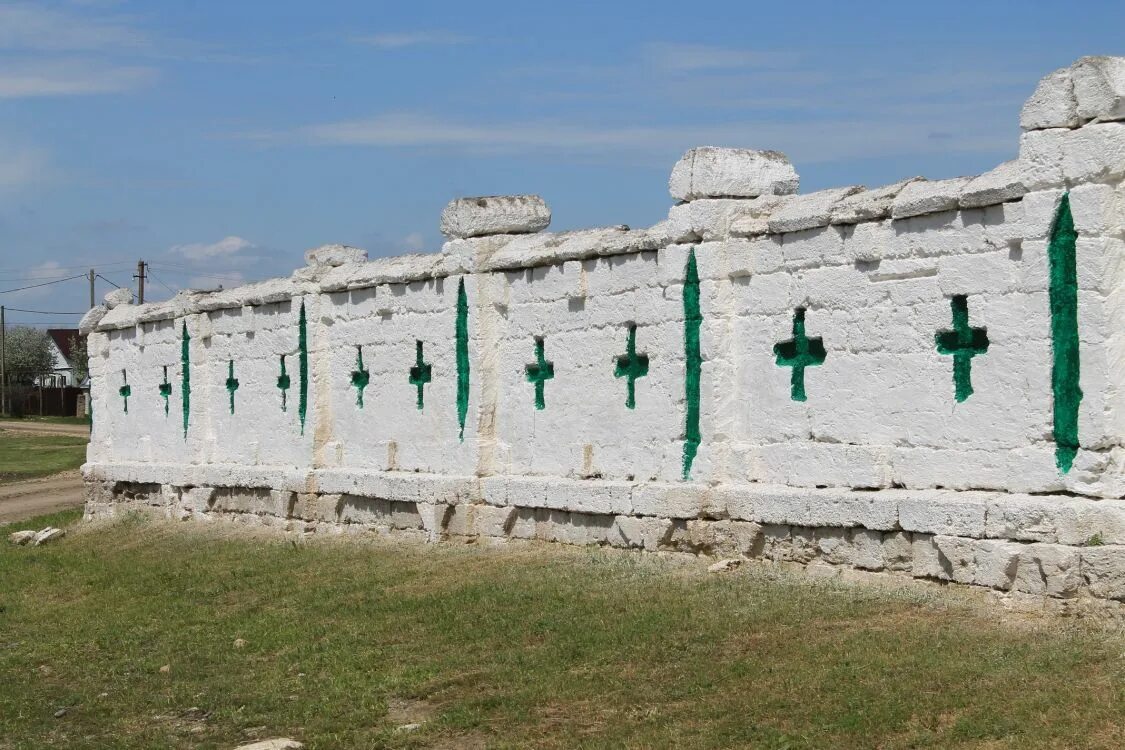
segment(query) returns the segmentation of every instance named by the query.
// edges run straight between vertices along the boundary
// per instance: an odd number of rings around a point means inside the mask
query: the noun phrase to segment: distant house
[[[38,384],[44,387],[80,386],[75,376],[73,347],[79,340],[79,331],[75,328],[67,329],[47,329],[51,341],[54,360],[54,368],[52,373],[41,378]]]

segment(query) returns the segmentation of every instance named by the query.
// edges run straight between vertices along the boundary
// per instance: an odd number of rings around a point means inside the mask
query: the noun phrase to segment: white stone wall
[[[616,227],[555,234],[542,232],[551,211],[534,195],[455,200],[442,220],[450,239],[440,253],[373,260],[353,248],[321,247],[290,277],[216,293],[183,293],[169,302],[134,307],[118,296],[88,315],[95,421],[87,470],[92,480],[341,493],[430,508],[450,503],[669,519],[722,518],[812,528],[873,528],[883,533],[943,533],[940,522],[917,524],[917,503],[903,520],[902,491],[940,517],[943,498],[1044,493],[1059,505],[1125,498],[1125,70],[1117,58],[1087,58],[1044,79],[1023,110],[1020,157],[981,176],[796,194],[797,175],[781,153],[707,148],[690,151],[672,172],[673,206],[666,221],[645,230]],[[1053,378],[1059,334],[1052,327],[1050,240],[1065,195],[1075,223],[1079,372],[1078,449],[1071,466],[1058,459]],[[988,347],[971,358],[971,393],[955,399],[954,357],[939,352],[935,336],[954,327],[953,300],[962,296],[971,328],[986,328]],[[699,446],[685,475],[690,369],[685,283],[692,254],[699,276]],[[804,368],[804,400],[796,399],[789,366],[778,366],[775,345],[793,338],[796,310],[803,310],[806,336],[823,342],[824,358]],[[899,492],[878,518],[835,519],[812,489]],[[457,321],[460,284],[467,300],[468,402],[463,436],[458,419]],[[635,404],[626,406],[627,378],[614,376],[631,328],[649,369],[635,381]],[[298,317],[304,303],[308,346],[307,413],[303,431],[298,414]],[[184,325],[190,335],[191,401],[187,435],[183,431],[180,354]],[[540,410],[526,367],[535,362],[537,338],[553,368]],[[809,493],[809,512],[792,514],[768,500],[776,488]],[[419,340],[430,372],[420,410],[409,377]],[[352,378],[359,349],[368,378],[360,408]],[[284,412],[277,383],[282,354],[291,380]],[[225,383],[231,359],[238,382],[233,415]],[[159,389],[166,365],[172,387],[167,416]],[[120,391],[125,371],[131,391],[127,415]],[[994,537],[1026,542],[1014,532]]]

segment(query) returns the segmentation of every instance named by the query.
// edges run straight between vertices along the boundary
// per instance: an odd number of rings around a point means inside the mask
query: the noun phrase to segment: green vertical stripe
[[[304,434],[307,408],[308,370],[307,327],[305,305],[302,299],[299,315],[299,338],[298,342],[299,350],[299,405],[298,410],[301,427],[301,434]]]
[[[182,325],[181,362],[181,385],[182,407],[183,435],[186,440],[188,431],[190,408],[190,362],[189,351],[190,339],[185,320]]]
[[[468,305],[463,276],[459,281],[457,301],[456,320],[456,358],[457,380],[457,412],[459,424],[459,438],[463,443],[464,435],[464,429],[468,411],[470,384],[470,365],[468,343]]]
[[[1053,411],[1054,423],[1053,434],[1056,445],[1056,464],[1061,473],[1068,473],[1079,448],[1078,431],[1079,405],[1083,395],[1079,385],[1080,362],[1079,347],[1076,252],[1076,234],[1069,202],[1069,195],[1064,193],[1052,226],[1048,251],[1050,271],[1049,299],[1050,305],[1053,361],[1052,367]]]
[[[694,248],[689,252],[683,289],[685,360],[685,388],[686,410],[685,437],[683,457],[683,480],[690,479],[691,468],[701,441],[700,430],[700,387],[701,365],[700,333],[702,318],[700,307],[700,288]]]

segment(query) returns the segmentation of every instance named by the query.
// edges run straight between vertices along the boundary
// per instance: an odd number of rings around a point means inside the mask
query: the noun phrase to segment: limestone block
[[[180,492],[180,500],[181,506],[185,509],[196,512],[204,512],[210,510],[212,504],[214,500],[216,490],[212,487],[183,487]]]
[[[841,188],[833,188],[793,197],[771,214],[768,221],[769,230],[775,233],[792,232],[830,225],[835,205],[843,199],[864,192],[864,186],[850,186]]]
[[[910,571],[913,566],[913,548],[910,534],[905,532],[891,532],[883,535],[883,544],[882,548],[883,564],[886,569],[893,571]]]
[[[776,488],[763,491],[756,502],[756,520],[761,524],[778,525],[810,526],[811,513],[809,493],[798,490]]]
[[[551,222],[551,212],[542,198],[536,195],[517,195],[513,196],[490,196],[461,198],[451,201],[442,212],[440,223],[440,232],[448,238],[465,238],[490,235],[535,233],[545,229]]]
[[[815,543],[818,555],[826,562],[833,564],[851,564],[853,555],[849,543],[847,530],[840,528],[816,528],[815,533]]]
[[[654,551],[668,544],[673,528],[673,521],[662,518],[624,516],[615,517],[613,525],[607,535],[607,540],[612,546],[626,548],[637,548]]]
[[[104,305],[97,305],[86,312],[81,319],[79,323],[78,328],[80,335],[85,336],[89,335],[94,330],[109,311],[108,307]]]
[[[911,538],[912,574],[915,577],[931,578],[941,580],[950,580],[950,576],[942,564],[942,559],[933,535],[925,534],[913,534]]]
[[[1080,551],[1082,576],[1092,595],[1096,597],[1125,601],[1125,546],[1097,546],[1084,548]]]
[[[1076,593],[1081,583],[1080,568],[1080,552],[1078,548],[1056,545],[1035,543],[1020,546],[1014,589],[1022,592],[1055,597],[1069,597]]]
[[[359,263],[367,260],[367,252],[362,249],[339,244],[328,244],[306,251],[305,256],[306,264],[312,266],[324,266],[335,267],[352,263]]]
[[[974,540],[956,536],[935,535],[933,540],[938,551],[939,563],[948,579],[961,583],[968,584],[973,583],[975,576],[975,553]]]
[[[996,540],[979,540],[974,543],[974,562],[973,583],[1001,590],[1010,590],[1017,571],[1020,552],[1022,545]]]
[[[1088,124],[1076,130],[1052,129],[1026,132],[1020,138],[1020,159],[1035,172],[1027,178],[1029,190],[1077,183],[1115,180],[1125,176],[1125,122],[1100,122]]]
[[[632,492],[633,514],[643,516],[657,516],[667,518],[694,518],[705,514],[712,506],[713,501],[711,489],[693,484],[663,484],[646,482],[635,485]]]
[[[1003,163],[991,170],[970,180],[960,195],[959,204],[962,208],[982,207],[1019,199],[1028,192],[1024,177],[1024,164],[1016,159]]]
[[[984,493],[952,493],[938,491],[913,493],[900,499],[898,506],[899,524],[903,530],[917,532],[979,538],[985,535],[985,518],[989,496]]]
[[[740,201],[742,205],[741,210],[736,214],[732,215],[728,227],[728,231],[731,236],[742,237],[755,237],[769,233],[768,221],[771,214],[793,197],[790,196],[763,195],[755,199]]]
[[[1010,495],[1001,493],[987,502],[985,535],[994,538],[1053,543],[1057,541],[1057,528],[1061,517],[1077,515],[1077,508],[1070,502],[1060,503],[1059,498],[1046,498],[1023,495]]]
[[[669,192],[678,201],[689,201],[701,198],[752,198],[767,194],[784,195],[796,193],[799,183],[798,175],[785,155],[775,151],[711,147],[697,147],[686,152],[673,168],[669,181]]]
[[[832,206],[831,211],[830,224],[857,224],[862,222],[879,221],[890,217],[894,200],[907,184],[923,180],[923,177],[914,177],[893,184],[859,192],[843,198]]]
[[[690,551],[719,557],[750,556],[758,543],[761,532],[761,526],[755,523],[736,521],[714,521],[693,519],[673,531],[669,541]],[[687,533],[676,533],[681,530]]]
[[[105,307],[111,310],[122,305],[131,305],[133,301],[134,297],[132,290],[128,288],[120,288],[109,291],[104,296]]]
[[[1125,544],[1125,501],[1109,499],[1101,500],[1088,500],[1068,499],[1065,512],[1059,512],[1054,519],[1058,543],[1068,545],[1083,545],[1096,538],[1107,544]]]
[[[584,513],[609,514],[627,514],[631,512],[631,484],[625,482],[548,480],[545,495],[545,507]]]
[[[1083,120],[1118,120],[1125,119],[1125,57],[1090,56],[1081,58],[1071,66],[1074,94],[1077,101],[1077,116]]]
[[[882,570],[884,566],[883,537],[882,532],[866,529],[856,529],[850,532],[851,557],[850,564],[861,569],[872,570]]]
[[[481,263],[480,270],[512,270],[559,263],[571,260],[581,260],[652,251],[665,247],[670,243],[666,234],[652,230],[632,230],[624,225],[566,232],[517,235],[506,238],[506,243]],[[679,271],[681,279],[683,268],[681,264]]]
[[[10,543],[18,546],[28,544],[36,537],[37,533],[35,529],[28,529],[13,532],[8,535],[8,540]]]
[[[511,527],[515,520],[517,512],[516,508],[506,507],[499,508],[486,505],[473,505],[464,507],[471,507],[473,514],[473,529],[476,534],[483,537],[498,538],[506,537],[510,531]]]
[[[1020,113],[1020,126],[1023,131],[1050,128],[1074,128],[1080,124],[1072,76],[1070,67],[1054,71],[1041,79],[1031,97],[1025,101]]]
[[[898,507],[893,496],[880,492],[842,492],[823,490],[817,490],[810,495],[808,521],[812,526],[830,526],[847,528],[860,527],[873,530],[893,530],[898,528]]]
[[[909,183],[899,192],[894,201],[891,214],[894,219],[900,219],[945,211],[957,208],[963,189],[975,178],[967,177],[958,177],[949,179],[933,181],[917,181]]]

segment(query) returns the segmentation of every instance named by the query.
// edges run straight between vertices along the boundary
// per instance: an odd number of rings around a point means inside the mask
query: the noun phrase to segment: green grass
[[[631,747],[636,748],[1035,748],[1120,747],[1125,737],[1125,684],[1121,637],[1050,623],[1008,625],[970,597],[809,581],[758,568],[732,575],[707,575],[704,563],[574,548],[438,546],[330,541],[303,543],[186,525],[154,525],[129,518],[109,526],[80,529],[53,545],[35,549],[0,546],[0,748],[229,748],[256,737],[291,736],[315,748]],[[396,731],[396,725],[425,720],[415,732]]]
[[[79,436],[30,434],[0,429],[0,484],[47,475],[78,468],[85,461],[87,438]]]

